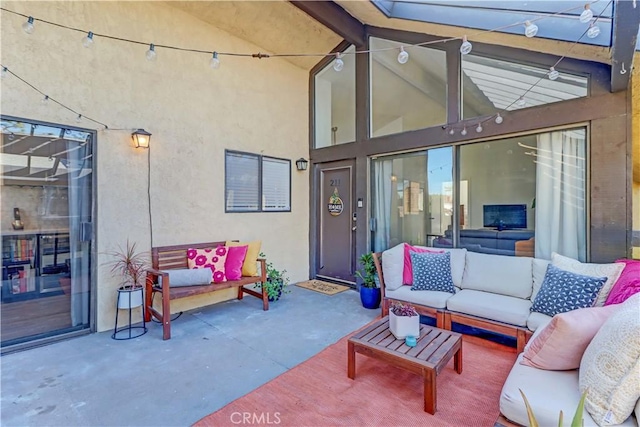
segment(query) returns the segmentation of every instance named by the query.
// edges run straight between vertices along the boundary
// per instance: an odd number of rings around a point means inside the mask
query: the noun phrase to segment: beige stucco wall
[[[308,172],[292,171],[292,213],[224,214],[224,149],[232,149],[291,159],[308,156],[308,72],[280,59],[263,60],[222,57],[222,66],[217,70],[209,69],[209,55],[174,51],[158,48],[158,60],[153,63],[145,60],[146,46],[120,42],[96,37],[93,48],[85,49],[80,42],[82,34],[37,22],[35,32],[29,36],[21,30],[22,17],[1,13],[1,63],[54,98],[90,117],[106,123],[115,130],[98,131],[96,155],[97,189],[96,289],[97,293],[97,327],[99,331],[113,328],[117,281],[108,274],[106,253],[130,239],[146,250],[151,247],[147,191],[147,156],[150,155],[151,201],[154,246],[229,239],[262,239],[264,253],[277,267],[286,268],[293,282],[308,279]],[[2,2],[3,7],[50,21],[125,38],[190,48],[234,52],[257,52],[261,49],[163,3],[133,2]],[[54,105],[41,105],[41,96],[13,77],[1,80],[1,114],[76,126],[74,114]],[[133,149],[130,130],[141,127],[152,133],[151,149],[147,151]],[[199,297],[181,301],[172,307],[175,312],[209,303],[212,297]],[[94,123],[84,121],[79,126],[96,130]],[[230,298],[233,293],[228,292],[213,299]]]

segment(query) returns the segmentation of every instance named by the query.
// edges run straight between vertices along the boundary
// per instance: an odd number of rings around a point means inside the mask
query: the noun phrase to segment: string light
[[[526,102],[524,98],[522,96],[517,99],[516,104],[517,106],[522,108],[522,107],[526,106]]]
[[[79,123],[81,122],[83,117],[82,114],[78,114],[78,116],[76,118],[76,122]]]
[[[2,67],[2,69],[0,71],[0,78],[4,79],[8,74],[8,68],[6,67]]]
[[[461,132],[461,135],[464,136],[468,135],[467,134],[466,126],[465,128],[464,126]]]
[[[44,95],[44,96],[41,101],[42,104],[47,105],[49,100],[49,96],[48,95]]]
[[[22,27],[25,33],[30,34],[32,34],[35,28],[34,25],[34,18],[31,16],[30,15],[25,23],[23,23]]]
[[[405,51],[403,46],[401,46],[400,49],[397,59],[400,64],[404,64],[408,62],[409,56],[408,52]]]
[[[525,24],[525,36],[529,38],[533,37],[537,34],[538,30],[538,26],[537,25],[530,22],[531,21],[526,21]]]
[[[342,54],[340,53],[336,53],[336,58],[334,63],[333,68],[336,72],[341,72],[344,67],[344,63],[342,59]]]
[[[220,61],[218,57],[218,53],[214,51],[212,54],[212,57],[210,61],[210,67],[213,69],[218,69],[220,66]]]
[[[455,130],[454,128],[450,128],[449,133],[448,131],[449,135],[453,135],[455,134]]]
[[[498,113],[495,119],[495,123],[498,124],[502,124],[503,122],[503,117],[499,114],[501,113]]]
[[[588,38],[592,39],[597,37],[600,33],[601,32],[599,27],[593,23],[591,23],[589,28],[586,34]]]
[[[579,18],[580,23],[586,23],[590,22],[593,17],[593,13],[590,8],[590,4],[585,4],[584,9]]]
[[[466,55],[470,53],[472,49],[472,45],[467,39],[467,35],[463,36],[462,43],[460,47],[460,52],[462,55]]]
[[[155,50],[155,46],[152,42],[149,46],[149,49],[146,53],[146,59],[151,62],[156,61],[157,57],[157,55]]]
[[[481,133],[483,130],[482,124],[480,123],[479,122],[476,128],[476,132],[478,133]]]
[[[82,45],[86,48],[88,48],[92,46],[93,44],[93,36],[94,36],[93,32],[89,31],[86,36],[82,39]]]
[[[549,71],[548,76],[549,79],[553,81],[555,81],[559,76],[559,72],[552,66]]]

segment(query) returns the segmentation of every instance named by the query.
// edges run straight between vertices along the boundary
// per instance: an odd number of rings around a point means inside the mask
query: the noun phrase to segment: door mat
[[[313,279],[315,280],[311,280],[298,283],[295,285],[303,288],[318,292],[328,295],[333,295],[344,291],[350,289],[350,287]]]

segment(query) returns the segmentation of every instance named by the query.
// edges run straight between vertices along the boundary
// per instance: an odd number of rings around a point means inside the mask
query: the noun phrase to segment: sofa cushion
[[[585,408],[600,425],[622,423],[633,411],[640,394],[640,294],[636,294],[619,306],[618,310],[610,316],[595,336],[585,351],[580,365],[579,380],[579,387],[580,391],[588,390]]]
[[[607,277],[607,280],[600,290],[594,305],[597,306],[603,306],[613,286],[618,279],[624,268],[624,264],[618,263],[603,264],[587,263],[583,263],[579,261],[553,252],[552,255],[552,264],[564,270],[587,276],[596,277]]]
[[[411,290],[416,291],[425,290],[455,293],[451,272],[450,253],[425,253],[411,252],[410,255],[413,268],[413,283]]]
[[[465,269],[461,289],[471,289],[520,298],[530,298],[532,291],[533,283],[532,258],[524,257],[514,257],[467,252]]]
[[[545,314],[535,312],[531,312],[527,320],[527,328],[532,331],[536,331],[543,327],[551,321],[552,317]]]
[[[523,356],[521,353],[513,366],[503,386],[499,401],[501,413],[510,420],[524,426],[529,425],[526,409],[519,388],[525,393],[540,426],[557,426],[560,410],[564,413],[565,426],[570,422],[577,407],[581,396],[578,385],[578,370],[560,371],[552,371],[542,370],[520,364]],[[585,408],[583,412],[584,427],[590,427],[598,426]],[[621,426],[627,427],[638,426],[633,418],[629,417]]]
[[[534,300],[542,285],[546,273],[547,267],[552,261],[549,260],[534,258],[532,268],[533,266],[533,288],[531,298],[532,302]]]
[[[620,276],[612,288],[604,305],[618,304],[623,302],[633,295],[640,292],[640,261],[636,260],[620,259],[616,263],[623,263],[625,266]]]
[[[461,288],[466,262],[466,258],[467,250],[463,248],[442,248],[443,251],[451,254],[451,265],[452,279],[454,284],[457,288]]]
[[[414,246],[404,243],[404,259],[403,282],[404,285],[413,285],[413,273],[412,262],[410,254],[411,252],[424,253],[441,253],[444,251],[429,249],[424,247],[418,246]]]
[[[559,268],[551,264],[547,268],[547,272],[541,288],[533,302],[531,311],[542,313],[551,316],[580,308],[591,307],[594,303],[599,292],[606,280],[606,277],[592,277],[573,273]]]
[[[382,252],[382,266],[385,288],[389,290],[395,290],[399,288],[403,285],[404,257],[404,243],[401,243]]]
[[[447,309],[461,313],[468,314],[517,326],[525,326],[529,315],[529,311],[531,304],[529,300],[508,296],[473,290],[463,289],[447,300]]]
[[[521,363],[541,369],[552,370],[565,370],[578,369],[584,352],[589,344],[600,328],[611,315],[619,309],[616,305],[607,307],[592,307],[579,309],[556,315],[551,320],[528,344]]]
[[[453,294],[445,292],[433,291],[413,291],[407,286],[402,286],[395,290],[392,290],[385,288],[385,297],[426,306],[434,308],[438,308],[442,309],[446,308],[447,301]]]

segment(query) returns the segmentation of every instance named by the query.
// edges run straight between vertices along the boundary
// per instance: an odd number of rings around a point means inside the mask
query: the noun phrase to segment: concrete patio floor
[[[241,301],[235,300],[184,313],[172,326],[172,340],[162,341],[162,327],[157,323],[150,324],[147,335],[127,341],[111,340],[111,331],[93,334],[21,352],[6,355],[1,357],[1,408],[0,425],[5,426],[187,426],[265,383],[307,359],[354,330],[373,320],[381,311],[363,309],[358,293],[352,290],[329,296],[290,285],[290,292],[264,312],[258,299],[248,297]]]

